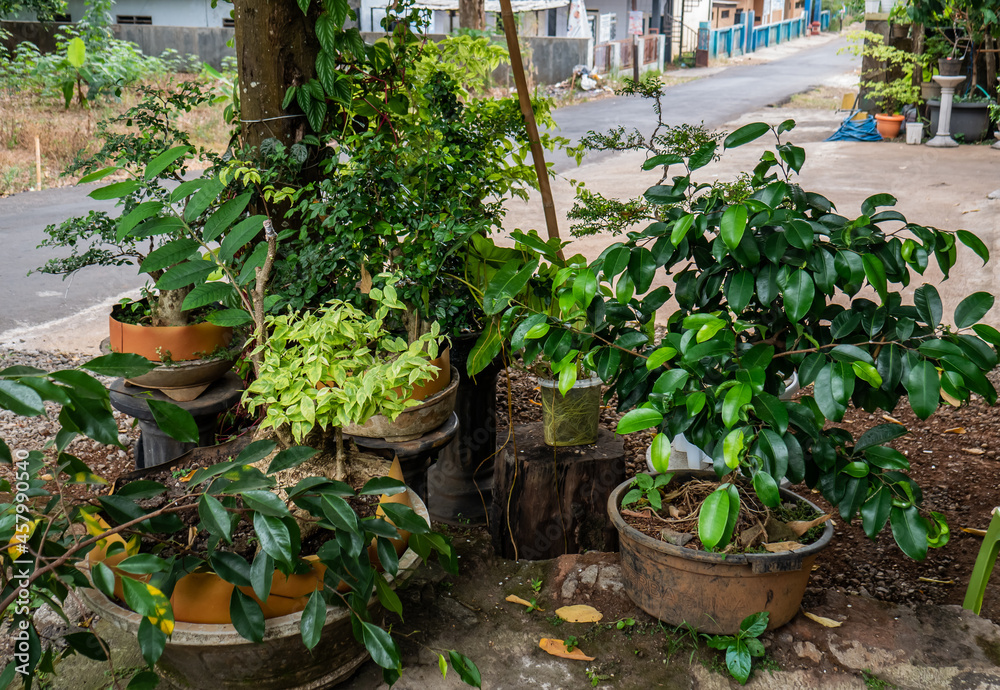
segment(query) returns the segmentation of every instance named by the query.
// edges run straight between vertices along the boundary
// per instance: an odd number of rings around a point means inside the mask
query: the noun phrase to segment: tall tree
[[[486,28],[485,19],[485,0],[459,0],[459,27],[477,30],[483,30]]]
[[[39,21],[52,21],[56,15],[64,13],[66,9],[66,0],[0,0],[0,18],[5,18],[23,12],[34,12]]]

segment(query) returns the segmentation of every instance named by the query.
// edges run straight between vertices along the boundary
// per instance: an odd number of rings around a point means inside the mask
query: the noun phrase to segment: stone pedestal
[[[951,147],[957,147],[958,143],[951,136],[950,129],[953,99],[955,88],[966,79],[962,76],[943,76],[939,74],[934,76],[933,80],[941,85],[941,101],[938,130],[933,138],[926,143],[927,146],[940,148]]]

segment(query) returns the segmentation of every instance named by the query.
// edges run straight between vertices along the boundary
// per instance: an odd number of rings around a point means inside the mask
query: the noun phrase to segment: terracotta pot
[[[813,564],[819,552],[829,544],[835,530],[828,521],[820,540],[797,551],[777,554],[727,554],[707,552],[681,547],[651,538],[626,524],[619,511],[620,503],[630,484],[631,479],[618,486],[607,501],[612,523],[619,532],[622,573],[626,591],[634,602],[646,612],[670,625],[689,624],[699,631],[712,634],[734,634],[739,631],[741,621],[752,613],[769,611],[769,629],[774,629],[788,622],[798,611]],[[715,472],[675,472],[674,481],[699,478],[717,481]],[[806,500],[782,488],[780,493],[784,499]],[[820,513],[817,506],[805,501]]]
[[[301,613],[297,612],[266,620],[263,643],[255,644],[240,636],[234,627],[228,624],[200,624],[177,622],[157,666],[157,672],[175,687],[215,690],[303,690],[329,687],[350,677],[356,668],[369,658],[367,652],[354,638],[350,616],[344,607],[329,606],[320,642],[311,652],[302,644],[300,627]],[[81,590],[81,596],[91,609],[118,627],[135,636],[138,632],[141,616],[111,601],[97,590]],[[414,551],[408,549],[400,559],[398,575],[391,581],[395,587],[412,575],[421,561]],[[384,612],[374,596],[367,607],[373,622],[380,622]],[[414,511],[429,521],[426,508],[419,498],[414,501]]]
[[[447,387],[451,379],[450,348],[445,348],[437,358],[430,360],[430,363],[438,367],[438,371],[432,379],[421,385],[414,386],[413,391],[407,398],[414,400],[424,400],[434,395]]]
[[[110,347],[112,351],[138,354],[151,361],[160,362],[163,356],[168,356],[169,361],[177,362],[202,359],[214,353],[220,348],[227,348],[232,340],[233,332],[232,327],[223,327],[207,322],[185,326],[159,327],[123,323],[119,321],[113,315],[109,317]]]
[[[175,621],[196,624],[231,624],[229,608],[234,585],[211,572],[195,572],[178,579],[170,598]],[[273,575],[271,591],[267,601],[260,600],[251,587],[240,587],[241,591],[260,604],[265,620],[300,612],[304,609],[312,592],[322,587],[326,568],[315,556],[305,556],[306,560],[315,562],[310,572],[288,576],[276,569]],[[106,551],[115,543],[125,545],[125,540],[116,533],[88,553],[88,563],[105,562],[115,575],[115,596],[121,601],[125,601],[121,578],[126,577],[148,581],[148,577],[121,572],[116,566],[128,556],[124,551],[109,557]],[[410,506],[430,523],[429,515],[421,499],[408,490],[394,495],[383,495],[378,503],[400,503]],[[410,533],[400,529],[398,539],[391,540],[398,557],[406,551]],[[399,460],[394,460],[387,475],[402,482],[403,476]],[[380,562],[374,541],[368,548],[371,563]],[[110,529],[110,525],[98,515],[98,524],[104,529]],[[150,472],[133,472],[132,477],[146,477]],[[347,591],[347,585],[341,581],[338,590]],[[377,516],[385,519],[385,515],[379,506]],[[164,466],[156,466],[150,470],[162,470]]]
[[[898,136],[905,118],[901,115],[876,114],[875,117],[877,130],[884,140],[892,139]]]
[[[344,434],[369,438],[382,438],[388,441],[396,442],[416,439],[444,424],[454,411],[460,378],[458,371],[451,366],[450,382],[446,388],[426,399],[422,404],[406,409],[393,421],[382,415],[375,415],[361,425],[354,424],[345,426],[342,430]]]

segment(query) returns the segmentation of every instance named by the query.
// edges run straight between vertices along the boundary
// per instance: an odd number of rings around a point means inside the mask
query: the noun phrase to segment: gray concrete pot
[[[344,607],[329,606],[320,642],[313,650],[307,650],[302,641],[300,629],[301,612],[266,620],[263,642],[256,644],[242,637],[232,625],[197,624],[177,622],[156,668],[166,687],[205,690],[307,690],[331,687],[349,678],[357,668],[369,658],[367,651],[353,636],[350,616]],[[80,590],[81,597],[90,609],[129,634],[137,635],[142,616],[113,602],[95,589]],[[399,560],[399,571],[392,583],[394,587],[408,578],[421,563],[413,549],[407,549]],[[368,608],[372,621],[381,622],[384,612],[374,596]],[[430,519],[425,504],[411,492],[414,510],[429,523]]]
[[[460,375],[455,367],[451,367],[451,379],[449,385],[441,391],[427,398],[420,404],[406,409],[393,421],[382,415],[375,415],[360,425],[354,424],[343,427],[343,433],[368,438],[380,438],[393,442],[414,440],[443,425],[454,412],[460,379]]]

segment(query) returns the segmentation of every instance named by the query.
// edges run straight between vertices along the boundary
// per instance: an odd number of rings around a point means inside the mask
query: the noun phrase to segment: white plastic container
[[[918,145],[922,143],[924,125],[923,123],[915,122],[906,122],[906,145]]]

